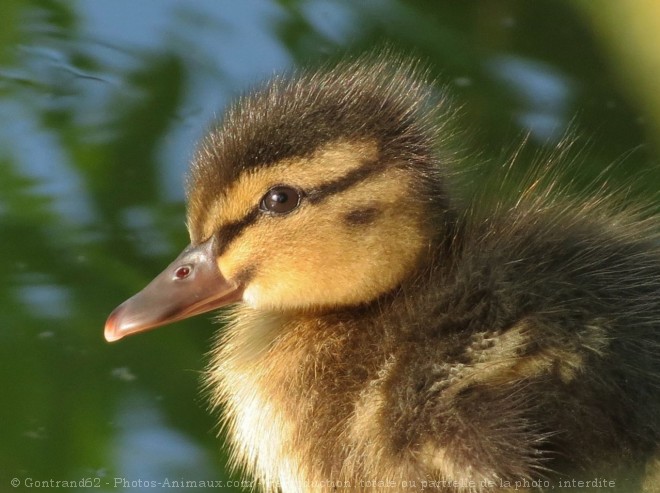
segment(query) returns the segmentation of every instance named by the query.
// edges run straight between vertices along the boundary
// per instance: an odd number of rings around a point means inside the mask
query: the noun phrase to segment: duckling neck
[[[358,425],[354,415],[355,401],[359,399],[359,392],[387,358],[387,345],[383,343],[383,329],[369,319],[371,307],[356,310],[351,316],[347,311],[320,315],[264,312],[242,307],[235,312],[233,321],[218,344],[209,374],[210,386],[213,390],[215,405],[222,405],[235,455],[234,460],[264,482],[268,491],[277,489],[277,483],[289,483],[285,491],[307,491],[301,480],[337,477],[345,460],[343,446],[347,444],[336,435],[347,433]],[[316,461],[317,467],[309,467]]]
[[[370,437],[378,434],[373,402],[364,402],[370,382],[379,381],[395,349],[396,329],[407,325],[414,315],[396,293],[389,293],[366,305],[323,313],[280,313],[237,307],[224,334],[219,339],[208,377],[215,404],[222,407],[235,453],[234,460],[275,490],[278,482],[290,484],[284,491],[308,491],[304,484],[305,480],[366,476],[370,468],[362,462],[360,451]],[[428,267],[423,266],[398,290],[416,291],[424,288],[415,279],[423,278]]]
[[[428,249],[420,253],[419,264],[396,289],[364,305],[319,312],[278,312],[254,309],[243,305],[235,309],[213,352],[207,381],[215,406],[221,409],[233,448],[233,461],[262,482],[266,491],[297,491],[312,490],[305,481],[366,477],[376,468],[376,464],[366,464],[364,458],[368,456],[379,462],[377,468],[406,473],[401,464],[384,464],[388,460],[373,453],[383,436],[377,412],[386,404],[371,401],[382,392],[373,387],[387,380],[383,372],[393,371],[393,357],[402,341],[401,330],[414,330],[417,309],[409,304],[409,299],[425,299],[424,291],[437,275],[446,276],[438,268],[455,264],[446,260],[455,253],[459,227],[455,215],[445,208],[439,221],[428,221],[436,225],[435,231],[429,232]]]

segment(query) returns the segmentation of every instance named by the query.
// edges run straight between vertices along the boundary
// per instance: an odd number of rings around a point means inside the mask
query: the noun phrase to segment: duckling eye
[[[285,214],[290,212],[297,208],[300,203],[302,193],[301,191],[289,186],[277,186],[270,189],[262,198],[260,206],[261,210],[271,212],[275,214]]]

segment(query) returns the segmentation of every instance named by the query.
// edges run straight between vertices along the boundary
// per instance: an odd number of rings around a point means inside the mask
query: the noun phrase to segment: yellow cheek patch
[[[272,165],[246,171],[232,184],[225,190],[218,191],[218,199],[202,209],[201,204],[191,203],[188,223],[193,241],[201,241],[210,237],[225,224],[239,221],[248,214],[254,207],[258,207],[263,195],[275,185],[287,184],[305,191],[317,188],[328,182],[339,179],[367,162],[373,162],[377,167],[378,147],[375,141],[359,141],[355,142],[337,141],[321,147],[311,157],[286,159]],[[200,215],[202,220],[195,221]]]
[[[264,217],[246,229],[240,239],[232,244],[219,260],[219,267],[227,277],[239,276],[254,267],[243,299],[254,308],[300,308],[358,304],[369,301],[394,288],[413,268],[424,246],[423,217],[420,204],[410,200],[410,178],[402,169],[390,168],[374,176],[317,204],[306,202],[292,214],[279,217]],[[354,210],[368,210],[373,219],[369,224],[358,227],[353,223],[347,225],[346,218]]]

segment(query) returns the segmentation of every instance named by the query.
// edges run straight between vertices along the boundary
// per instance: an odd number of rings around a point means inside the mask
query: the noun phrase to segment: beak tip
[[[118,310],[116,310],[111,313],[106,322],[104,330],[104,337],[107,342],[114,342],[122,338],[123,336],[119,327],[118,320]]]
[[[108,330],[108,328],[106,328],[104,333],[104,337],[106,341],[106,342],[111,343],[116,341],[122,338],[121,336],[111,330]]]

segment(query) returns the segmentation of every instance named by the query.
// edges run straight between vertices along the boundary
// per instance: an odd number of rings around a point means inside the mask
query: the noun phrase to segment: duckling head
[[[436,141],[443,128],[438,128],[440,101],[411,64],[394,59],[356,60],[332,68],[278,78],[239,99],[202,141],[193,160],[187,183],[188,199],[187,222],[192,244],[142,291],[118,307],[108,319],[104,335],[108,341],[240,301],[258,310],[291,311],[329,310],[367,304],[392,291],[419,268],[430,245],[443,233],[440,225],[448,207]]]

